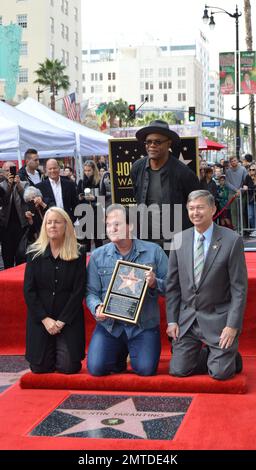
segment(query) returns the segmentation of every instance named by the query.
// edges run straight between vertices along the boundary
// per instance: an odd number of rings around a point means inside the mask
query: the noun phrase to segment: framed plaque
[[[152,270],[152,267],[144,265],[133,263],[126,261],[118,260],[115,267],[104,301],[102,314],[116,320],[120,320],[131,323],[136,324],[139,316],[148,285],[145,278],[145,273]]]

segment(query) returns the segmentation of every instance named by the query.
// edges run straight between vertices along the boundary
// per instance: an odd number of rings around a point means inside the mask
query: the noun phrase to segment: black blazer
[[[62,194],[64,210],[67,212],[73,222],[75,220],[74,213],[75,208],[78,203],[75,184],[64,177],[63,179],[61,176],[61,182]],[[56,202],[52,188],[49,179],[47,179],[35,186],[39,188],[42,194],[44,202],[46,203],[48,207],[56,206]]]
[[[52,255],[49,246],[44,254],[32,260],[32,255],[28,261],[26,266],[24,284],[24,294],[27,307],[26,354],[26,359],[30,362],[36,364],[40,363],[47,347],[50,336],[42,323],[42,319],[48,316],[56,320],[60,320],[66,323],[61,333],[63,334],[67,342],[69,352],[73,361],[79,361],[85,357],[85,339],[84,316],[82,303],[84,295],[86,281],[85,276],[86,270],[85,257],[81,255],[79,258],[71,261],[64,261],[59,258],[55,259]]]

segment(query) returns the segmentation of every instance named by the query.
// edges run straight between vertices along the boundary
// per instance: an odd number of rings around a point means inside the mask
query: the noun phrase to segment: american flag
[[[76,100],[76,96],[74,92],[64,97],[63,100],[67,115],[68,118],[72,120],[77,120],[77,115]]]

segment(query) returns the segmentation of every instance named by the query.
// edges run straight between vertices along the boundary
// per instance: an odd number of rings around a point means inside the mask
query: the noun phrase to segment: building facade
[[[84,49],[82,57],[83,65],[83,99],[90,99],[90,107],[96,107],[99,103],[113,101],[122,98],[130,104],[135,104],[136,109],[143,103],[141,111],[163,112],[170,111],[185,111],[184,116],[185,121],[189,120],[187,111],[190,106],[196,106],[197,121],[202,121],[200,114],[209,111],[209,59],[206,41],[200,37],[192,43],[181,44],[167,43],[160,45],[141,45],[125,47],[88,47]]]
[[[7,25],[11,23],[19,24],[22,28],[22,39],[18,81],[16,92],[15,101],[19,102],[28,96],[37,99],[37,84],[32,83],[38,78],[34,72],[39,68],[39,63],[45,62],[45,58],[61,60],[66,67],[66,72],[71,83],[70,92],[77,92],[77,101],[80,101],[82,89],[81,34],[81,0],[1,0],[0,17],[0,24]],[[50,90],[45,90],[40,96],[40,101],[44,104],[48,105],[50,101]],[[56,96],[56,109],[62,108],[62,99],[57,100],[64,95],[64,91],[60,91],[60,96]]]

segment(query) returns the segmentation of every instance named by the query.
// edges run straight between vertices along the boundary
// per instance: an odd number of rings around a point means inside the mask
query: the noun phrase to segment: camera
[[[29,211],[33,214],[35,214],[36,208],[35,204],[33,200],[27,202],[28,210]]]
[[[16,175],[16,166],[10,166],[9,171],[11,175],[15,177]]]

